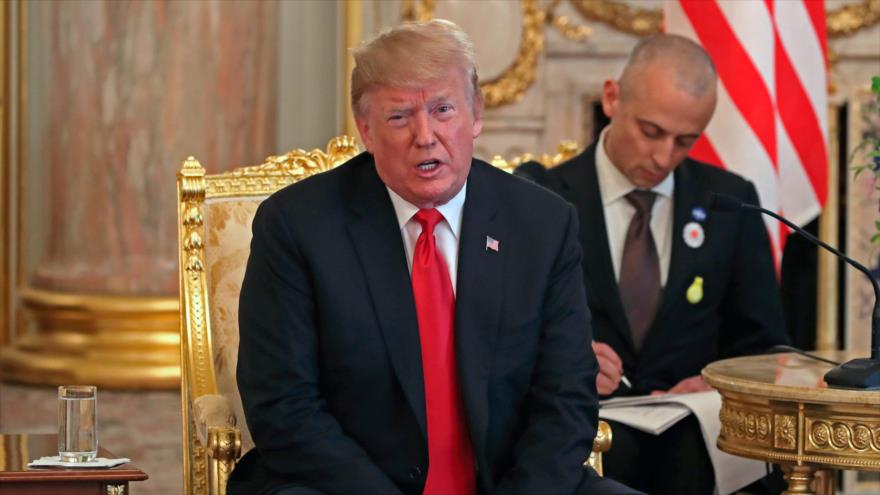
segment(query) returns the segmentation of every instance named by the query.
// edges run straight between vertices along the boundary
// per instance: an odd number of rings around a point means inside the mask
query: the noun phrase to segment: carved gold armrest
[[[199,441],[203,446],[207,446],[209,442],[208,435],[208,431],[209,427],[230,427],[236,429],[237,423],[236,418],[226,397],[219,395],[204,395],[196,398],[193,402],[193,415]]]
[[[612,438],[612,433],[610,425],[601,419],[598,424],[597,433],[593,443],[593,448],[588,459],[584,464],[593,468],[599,475],[603,475],[602,453],[606,452],[611,448]]]
[[[227,480],[238,458],[241,454],[241,433],[236,424],[236,418],[226,398],[219,395],[206,395],[197,398],[193,403],[193,410],[197,433],[199,440],[206,449],[209,457],[208,463],[210,494],[225,495]]]

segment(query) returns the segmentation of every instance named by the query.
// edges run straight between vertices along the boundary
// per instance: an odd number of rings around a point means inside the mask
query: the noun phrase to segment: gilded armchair
[[[224,494],[228,477],[238,458],[254,446],[244,420],[240,398],[235,382],[238,342],[237,306],[251,238],[250,225],[259,203],[278,189],[307,177],[335,167],[357,154],[359,150],[353,138],[343,136],[331,140],[326,150],[296,150],[281,156],[270,156],[262,165],[238,168],[222,174],[208,174],[194,158],[187,159],[178,175],[178,218],[180,274],[182,430],[185,491],[187,495]],[[607,424],[602,422],[588,462],[601,473],[601,453],[610,449],[611,433]],[[549,164],[558,163],[578,151],[575,145],[561,145],[558,155],[524,156]],[[496,156],[492,164],[509,171],[523,159],[506,161]]]

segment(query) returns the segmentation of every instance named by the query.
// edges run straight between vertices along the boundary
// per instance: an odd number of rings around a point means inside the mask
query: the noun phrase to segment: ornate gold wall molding
[[[539,57],[544,47],[543,25],[545,16],[544,10],[539,9],[536,0],[522,0],[522,34],[520,44],[516,58],[513,63],[498,76],[483,82],[481,86],[485,99],[486,106],[490,108],[520,101],[528,88],[532,86],[537,76],[537,66]]]
[[[633,6],[617,0],[569,0],[573,7],[586,19],[601,22],[615,29],[640,36],[646,36],[660,31],[662,27],[663,15],[662,9],[649,9]],[[841,6],[826,12],[826,21],[827,37],[832,38],[845,37],[853,34],[858,31],[872,26],[880,22],[880,0],[860,0],[862,1]]]
[[[826,12],[826,22],[827,36],[830,38],[844,37],[849,36],[860,30],[876,25],[880,20],[880,0],[862,0],[860,3],[848,4]]]
[[[569,0],[571,4],[580,15],[589,20],[601,22],[617,30],[640,36],[645,36],[661,31],[663,16],[662,9],[648,9],[632,6],[625,3],[613,0]]]
[[[533,84],[537,76],[537,63],[544,46],[543,26],[546,12],[539,7],[537,0],[521,0],[522,18],[520,43],[515,60],[498,76],[480,83],[487,109],[520,101],[529,87]],[[402,18],[406,20],[416,20],[425,21],[434,17],[436,0],[423,0],[417,1],[405,0],[402,5]]]
[[[559,30],[567,39],[580,42],[587,39],[591,32],[589,26],[575,25],[567,18],[556,14],[556,9],[562,0],[553,0],[542,9],[536,0],[521,0],[523,15],[521,41],[516,58],[499,76],[481,83],[481,88],[484,94],[487,109],[520,101],[527,90],[536,80],[537,64],[544,47],[543,25],[547,24]],[[569,0],[570,4],[584,19],[603,23],[617,30],[639,36],[647,36],[662,30],[663,10],[637,7],[618,0]],[[826,16],[827,36],[833,38],[849,36],[862,29],[870,27],[880,22],[880,0],[861,0],[861,2],[845,5],[828,11]],[[401,17],[405,20],[427,20],[433,18],[438,0],[402,0]]]

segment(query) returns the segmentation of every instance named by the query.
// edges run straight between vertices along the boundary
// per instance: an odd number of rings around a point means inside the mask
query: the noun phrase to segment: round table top
[[[781,353],[739,357],[721,360],[711,363],[703,369],[702,374],[707,383],[722,392],[736,392],[782,400],[817,403],[880,405],[880,391],[870,391],[829,388],[824,380],[824,374],[831,369],[833,365],[793,353]],[[842,362],[859,357],[866,357],[854,352],[840,351],[818,351],[810,353],[835,361]]]

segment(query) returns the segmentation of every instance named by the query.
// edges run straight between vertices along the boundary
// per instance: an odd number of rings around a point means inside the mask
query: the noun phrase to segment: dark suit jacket
[[[754,204],[759,202],[754,186],[743,178],[719,168],[687,159],[674,171],[675,183],[673,203],[672,250],[668,277],[657,316],[640,352],[636,351],[622,305],[610,255],[603,207],[598,183],[594,143],[578,156],[536,178],[539,183],[557,192],[576,207],[581,224],[580,240],[584,253],[584,275],[593,323],[594,339],[612,346],[622,359],[625,373],[635,388],[630,392],[622,385],[617,393],[644,393],[671,388],[682,379],[698,374],[705,365],[720,358],[764,352],[773,345],[787,343],[777,281],[768,237],[762,217],[755,212],[713,212],[708,209],[708,192],[724,193]],[[701,222],[706,241],[699,248],[691,248],[684,241],[683,232],[686,224],[695,220],[694,208],[702,208],[707,214]],[[703,277],[703,299],[694,304],[687,301],[686,292],[697,276]]]
[[[240,343],[237,376],[248,424],[256,445],[236,466],[230,484],[231,493],[254,493],[281,482],[292,482],[328,493],[421,493],[427,471],[426,416],[417,321],[402,237],[387,190],[378,177],[371,155],[362,154],[340,167],[285,188],[263,202],[254,218],[251,251],[240,299]],[[591,449],[597,418],[595,379],[597,364],[589,348],[591,335],[580,262],[575,209],[552,193],[474,159],[469,176],[460,237],[455,326],[455,352],[467,422],[475,453],[480,493],[573,493],[585,472],[581,466]],[[486,248],[487,235],[499,241],[498,252]]]

